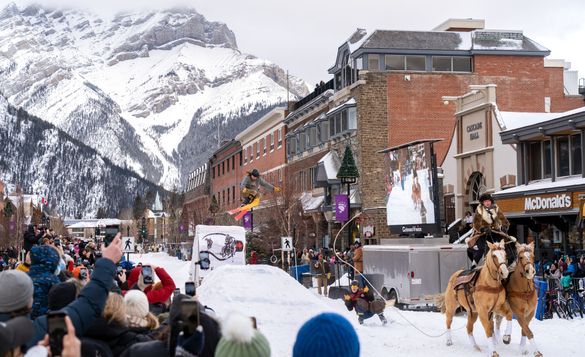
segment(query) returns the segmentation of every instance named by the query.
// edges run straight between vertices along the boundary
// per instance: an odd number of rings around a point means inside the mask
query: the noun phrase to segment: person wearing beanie
[[[48,298],[48,311],[56,311],[60,310],[75,300],[77,296],[77,289],[74,283],[68,282],[64,282],[52,286],[49,291]]]
[[[130,290],[125,294],[124,300],[126,307],[126,313],[128,321],[128,326],[132,329],[139,330],[152,330],[158,328],[159,324],[156,318],[149,310],[149,304],[145,293],[139,290]]]
[[[113,277],[115,273],[115,265],[122,255],[122,246],[119,234],[110,245],[102,249],[102,259],[98,260],[91,280],[80,293],[76,300],[61,310],[68,315],[76,331],[82,334],[101,312],[105,304],[108,293],[113,283]],[[6,323],[16,316],[28,314],[23,311],[25,307],[32,308],[34,289],[30,280],[24,285],[22,276],[29,277],[21,272],[13,271],[22,275],[18,277],[2,275],[9,272],[0,272],[0,306],[4,306],[0,314],[0,322]],[[43,315],[33,320],[33,334],[26,344],[29,349],[45,338],[47,331],[47,316]],[[14,303],[20,295],[21,301],[28,301],[23,305]]]
[[[220,340],[215,353],[215,357],[269,357],[271,353],[269,342],[261,332],[254,328],[252,318],[235,313],[226,318],[222,326],[222,337]]]
[[[24,316],[29,314],[32,308],[34,287],[31,278],[24,272],[17,270],[10,270],[6,271],[0,272],[0,321],[6,321],[15,316]]]
[[[367,286],[360,288],[357,280],[353,280],[350,285],[350,294],[344,295],[344,301],[348,311],[355,310],[360,324],[363,324],[364,320],[374,316],[374,315],[378,315],[383,325],[387,325],[387,320],[383,314],[385,303],[376,301],[374,296]]]
[[[322,313],[308,320],[301,328],[297,334],[296,340],[293,349],[293,357],[319,356],[320,357],[359,357],[360,353],[360,345],[358,337],[353,327],[348,320],[336,313]]]

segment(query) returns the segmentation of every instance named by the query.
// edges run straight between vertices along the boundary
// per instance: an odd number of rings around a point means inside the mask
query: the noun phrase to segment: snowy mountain
[[[269,109],[287,100],[286,72],[272,63],[238,51],[234,33],[224,24],[208,21],[193,9],[180,8],[157,12],[126,13],[107,18],[75,10],[57,10],[36,6],[20,8],[12,3],[0,12],[0,89],[12,104],[56,126],[94,149],[117,165],[130,169],[147,179],[170,188],[181,183],[186,174],[209,156],[217,142],[217,126],[221,124],[221,137],[231,137],[258,118]],[[305,83],[293,77],[289,81],[290,99],[305,95],[308,91]]]
[[[51,124],[30,115],[25,111],[10,105],[4,97],[0,96],[0,171],[0,181],[10,184],[20,184],[26,193],[39,193],[48,198],[48,207],[61,215],[71,217],[78,215],[94,218],[99,208],[104,208],[110,216],[114,216],[124,208],[132,207],[133,200],[137,193],[143,196],[148,191],[160,191],[164,193],[161,188],[140,177],[131,171],[117,167],[93,149],[73,138]]]

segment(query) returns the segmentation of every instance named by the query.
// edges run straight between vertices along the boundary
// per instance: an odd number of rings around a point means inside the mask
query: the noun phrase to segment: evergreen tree
[[[340,179],[345,178],[359,178],[359,172],[355,162],[351,148],[348,146],[346,146],[341,166],[336,177]]]
[[[133,216],[136,220],[142,217],[146,208],[146,204],[145,203],[140,195],[141,194],[137,194],[134,200],[133,209]]]
[[[103,219],[108,217],[107,212],[105,208],[101,207],[100,207],[97,212],[97,214],[96,218],[99,219]]]

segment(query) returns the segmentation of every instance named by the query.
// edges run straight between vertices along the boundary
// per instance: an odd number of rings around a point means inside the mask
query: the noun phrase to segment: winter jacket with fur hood
[[[480,232],[482,228],[488,227],[493,230],[502,230],[504,226],[506,231],[510,224],[508,220],[500,210],[498,206],[494,204],[488,208],[480,204],[477,208],[474,218],[473,223],[473,228],[476,232]]]

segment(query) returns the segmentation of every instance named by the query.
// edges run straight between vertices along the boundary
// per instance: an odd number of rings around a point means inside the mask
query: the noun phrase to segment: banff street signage
[[[524,207],[525,212],[544,211],[550,211],[572,209],[572,200],[571,193],[562,193],[556,194],[529,196],[525,198]]]

